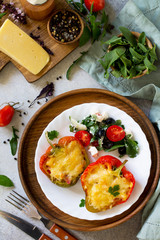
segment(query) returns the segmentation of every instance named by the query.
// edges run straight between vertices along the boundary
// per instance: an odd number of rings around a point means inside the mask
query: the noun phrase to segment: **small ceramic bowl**
[[[141,74],[136,76],[131,79],[134,79],[139,78],[143,76],[147,73],[147,69],[145,69]],[[153,48],[153,46],[151,42],[147,37],[146,39],[146,43],[149,48]],[[136,32],[132,32],[133,35],[138,39],[140,35],[140,33]],[[109,52],[111,50],[111,46],[109,46],[108,49]],[[112,70],[116,70],[115,69],[112,65],[111,68]],[[118,37],[120,37],[124,34],[119,34]]]
[[[49,36],[55,41],[60,44],[71,44],[79,40],[83,32],[84,26],[83,20],[81,18],[78,13],[72,10],[59,10],[55,12],[54,12],[50,18],[47,25],[47,28]]]

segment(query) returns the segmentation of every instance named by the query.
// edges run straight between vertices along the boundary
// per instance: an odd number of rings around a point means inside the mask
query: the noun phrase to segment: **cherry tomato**
[[[97,12],[103,9],[105,5],[105,0],[84,0],[86,6],[89,11],[90,11],[92,5],[93,3],[93,12]]]
[[[11,121],[14,114],[14,108],[12,107],[13,106],[7,105],[0,110],[0,127],[3,127],[9,124]]]
[[[117,125],[113,125],[109,127],[106,132],[106,135],[109,140],[113,142],[121,141],[125,136],[125,132],[123,128]]]
[[[88,132],[84,130],[81,130],[75,133],[75,137],[79,140],[84,147],[88,146],[90,143],[91,138],[91,134]]]

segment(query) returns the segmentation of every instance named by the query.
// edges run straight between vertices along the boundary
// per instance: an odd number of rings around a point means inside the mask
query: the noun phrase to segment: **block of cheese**
[[[50,58],[48,53],[34,40],[9,19],[6,19],[0,29],[0,50],[14,60],[19,64],[35,75],[39,73],[46,65],[49,61]]]

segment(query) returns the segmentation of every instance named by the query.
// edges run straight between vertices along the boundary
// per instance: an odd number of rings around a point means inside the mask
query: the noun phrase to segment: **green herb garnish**
[[[122,77],[128,79],[138,76],[142,74],[145,69],[147,74],[148,74],[153,71],[156,71],[157,67],[153,64],[157,60],[156,49],[156,45],[153,46],[153,48],[149,48],[146,41],[146,36],[144,32],[143,31],[137,39],[128,29],[124,27],[119,27],[120,31],[122,32],[122,36],[116,37],[118,36],[114,36],[109,40],[104,43],[104,46],[109,45],[109,52],[106,51],[106,52],[102,59],[99,60],[102,66],[105,70],[104,77],[107,78],[109,77],[109,68],[112,67],[112,69],[111,73],[116,77]]]
[[[139,151],[138,143],[139,142],[135,141],[129,137],[126,137],[125,140],[126,154],[131,158],[137,157],[135,156],[137,155]]]
[[[16,132],[20,132],[15,128],[13,127],[15,126],[12,126],[13,134],[12,139],[10,141],[11,152],[13,156],[15,155],[17,150],[18,140],[16,139],[20,138],[16,135]]]
[[[119,185],[116,185],[112,187],[110,186],[108,190],[109,193],[116,197],[116,196],[120,194],[118,191],[119,191],[120,187]]]
[[[84,207],[85,205],[85,199],[81,199],[81,204],[80,202],[79,207]]]
[[[0,13],[0,20],[5,14],[6,16],[6,12],[2,13]]]
[[[83,46],[85,44],[91,39],[91,41],[92,43],[97,40],[98,40],[101,35],[102,37],[107,33],[105,32],[111,33],[112,28],[113,30],[113,25],[110,24],[108,19],[108,15],[106,15],[105,10],[101,11],[97,13],[93,12],[93,2],[90,10],[89,12],[85,5],[83,0],[82,0],[79,2],[72,0],[66,0],[70,7],[79,13],[79,14],[82,18],[85,24],[83,33],[79,41],[79,46]]]
[[[13,183],[7,176],[3,175],[0,175],[0,185],[7,187],[11,187],[15,185]]]
[[[59,133],[58,131],[54,130],[49,132],[48,133],[48,137],[51,141],[52,140],[58,137]]]
[[[84,52],[81,52],[81,56],[74,61],[73,62],[69,68],[68,69],[66,75],[66,77],[69,81],[70,75],[70,73],[72,69],[80,60],[87,52],[88,51]]]

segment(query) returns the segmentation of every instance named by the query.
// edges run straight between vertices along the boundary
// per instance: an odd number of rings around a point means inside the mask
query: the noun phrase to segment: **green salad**
[[[106,45],[108,50],[105,50],[105,53],[103,57],[100,61],[101,64],[105,70],[105,75],[104,73],[105,78],[109,78],[109,70],[110,66],[112,69],[111,73],[116,77],[123,77],[127,79],[130,79],[140,75],[144,73],[148,74],[153,71],[156,71],[157,67],[154,64],[157,59],[156,50],[156,45],[154,45],[151,49],[148,45],[146,39],[146,35],[143,31],[138,38],[130,31],[126,28],[124,27],[120,27],[121,34],[118,36],[114,36],[109,40],[104,43],[104,48]]]

